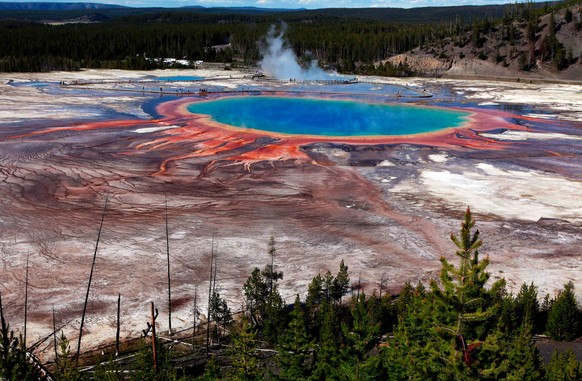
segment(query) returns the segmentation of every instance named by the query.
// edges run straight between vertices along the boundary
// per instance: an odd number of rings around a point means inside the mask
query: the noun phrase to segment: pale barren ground
[[[285,273],[279,290],[290,303],[296,293],[305,295],[308,282],[319,272],[336,272],[341,258],[348,264],[352,282],[360,281],[367,293],[377,289],[384,276],[387,288],[396,293],[405,281],[426,282],[438,275],[440,256],[454,257],[454,248],[447,237],[458,230],[465,207],[471,207],[485,243],[480,254],[490,256],[492,279],[504,278],[513,292],[524,282],[535,282],[541,294],[555,295],[566,281],[574,281],[579,299],[582,295],[582,129],[582,86],[415,79],[393,80],[369,79],[431,90],[439,104],[471,103],[516,110],[532,120],[519,122],[529,127],[527,131],[491,131],[483,136],[513,144],[507,150],[482,151],[464,147],[441,148],[408,144],[360,145],[312,143],[302,147],[312,158],[325,158],[328,166],[289,161],[259,162],[246,171],[242,165],[221,166],[201,177],[202,169],[215,157],[177,160],[164,175],[154,176],[165,153],[137,149],[140,143],[149,142],[169,126],[148,125],[149,115],[141,106],[158,95],[119,91],[136,85],[116,84],[93,86],[93,91],[13,85],[17,82],[138,79],[148,76],[189,75],[224,78],[226,72],[198,71],[129,72],[92,70],[76,73],[2,74],[0,85],[0,288],[5,312],[13,328],[21,329],[23,321],[25,261],[30,260],[29,320],[29,346],[52,331],[52,307],[72,342],[76,339],[104,197],[110,196],[98,253],[83,343],[90,347],[113,340],[117,293],[122,295],[122,336],[138,337],[147,320],[150,300],[160,308],[159,329],[167,329],[166,256],[164,201],[167,194],[170,240],[174,329],[191,326],[194,290],[202,313],[206,308],[211,241],[214,234],[219,267],[218,289],[236,311],[242,306],[242,285],[254,267],[267,264],[267,241],[272,234],[277,240],[276,266]],[[143,119],[144,124],[83,131],[67,131],[23,137],[17,135],[54,127],[111,119]],[[237,80],[209,79],[204,85],[232,89],[259,86],[239,73],[227,72]],[[51,355],[49,340],[37,350],[41,356]],[[549,121],[542,126],[535,119]]]

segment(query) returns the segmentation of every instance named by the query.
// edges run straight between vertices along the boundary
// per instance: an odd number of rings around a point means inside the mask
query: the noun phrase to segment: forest
[[[376,67],[375,63],[414,48],[440,42],[447,38],[456,40],[470,32],[486,35],[491,26],[503,19],[506,25],[510,21],[534,23],[541,15],[577,2],[571,0],[558,3],[518,3],[504,6],[421,8],[407,10],[397,9],[328,9],[309,11],[287,11],[271,12],[252,10],[207,9],[139,10],[128,8],[105,10],[55,12],[53,18],[73,17],[87,17],[95,22],[52,25],[38,21],[42,17],[51,18],[51,12],[0,11],[0,72],[35,72],[59,70],[77,70],[83,68],[150,69],[166,67],[161,58],[174,58],[194,61],[221,62],[234,66],[254,66],[260,58],[259,43],[266,34],[269,27],[282,21],[288,25],[287,39],[297,55],[317,59],[322,67],[352,74],[408,75],[415,74],[405,68]]]
[[[541,297],[535,284],[523,284],[516,295],[508,292],[504,278],[491,283],[487,268],[491,259],[480,257],[479,250],[483,243],[470,210],[467,209],[459,232],[450,236],[456,259],[452,262],[442,256],[440,274],[428,284],[404,284],[400,292],[394,295],[382,289],[369,295],[350,279],[348,267],[341,260],[337,273],[318,274],[310,282],[303,301],[298,294],[292,305],[286,305],[279,292],[279,281],[285,275],[277,270],[276,241],[272,238],[268,246],[270,261],[263,269],[255,268],[243,284],[244,310],[236,315],[212,285],[212,274],[210,280],[209,322],[206,326],[206,335],[191,336],[191,350],[177,350],[178,340],[162,342],[155,332],[156,324],[150,325],[129,357],[122,349],[118,358],[132,358],[130,362],[117,362],[115,354],[105,354],[80,364],[64,334],[54,332],[56,358],[51,367],[49,378],[59,380],[549,380],[582,380],[582,366],[572,350],[553,353],[549,361],[543,362],[533,337],[545,334],[557,341],[571,341],[582,335],[582,310],[575,297],[573,283],[569,281],[555,297]],[[0,342],[0,377],[9,380],[35,380],[46,378],[31,363],[20,337],[14,335],[1,309]]]

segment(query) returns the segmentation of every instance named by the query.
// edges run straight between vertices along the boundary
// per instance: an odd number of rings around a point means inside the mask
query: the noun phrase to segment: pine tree
[[[486,269],[489,263],[488,257],[480,261],[478,249],[483,244],[479,237],[479,229],[472,234],[471,230],[476,222],[472,219],[471,210],[467,208],[459,237],[451,233],[451,240],[458,248],[456,254],[460,262],[458,268],[448,262],[445,257],[441,258],[442,269],[440,275],[441,287],[435,282],[431,282],[431,288],[436,298],[444,305],[453,309],[455,316],[452,324],[446,328],[455,336],[464,336],[465,340],[484,338],[488,328],[486,323],[496,312],[496,306],[491,303],[492,296],[484,287],[490,276]],[[494,284],[491,289],[496,289],[498,285]]]
[[[561,291],[553,303],[549,313],[546,329],[551,337],[557,340],[564,341],[570,341],[577,337],[579,333],[581,323],[580,322],[580,308],[576,300],[574,292],[574,283],[571,281],[566,283],[563,291]]]
[[[566,8],[564,19],[566,23],[570,23],[573,19],[573,14],[570,8]]]
[[[233,372],[229,375],[229,379],[235,380],[246,381],[261,380],[262,376],[261,371],[257,362],[256,351],[257,346],[256,339],[256,331],[254,331],[248,321],[247,317],[243,314],[240,330],[232,335],[232,348],[230,353],[232,361]]]
[[[320,306],[324,299],[323,294],[323,279],[320,274],[317,274],[311,281],[308,287],[306,302],[307,316],[307,325],[309,330],[313,336],[317,336],[318,331],[322,321],[318,319],[321,317],[320,310]]]
[[[291,320],[287,329],[280,337],[278,348],[278,360],[281,371],[279,377],[282,380],[306,380],[311,374],[311,357],[310,353],[313,343],[308,336],[305,321],[304,314],[298,294],[294,303],[294,308],[290,315]]]
[[[533,327],[532,323],[526,320],[520,328],[515,333],[512,342],[511,349],[507,355],[509,365],[506,379],[509,381],[536,381],[544,379],[545,374],[543,364],[537,348],[532,341],[532,331]]]
[[[285,312],[284,314],[285,303],[278,291],[278,286],[275,284],[273,291],[269,296],[267,302],[264,314],[262,328],[262,337],[271,344],[276,344],[281,331],[281,327],[285,325],[286,321]]]
[[[56,369],[56,375],[58,380],[69,381],[76,381],[82,379],[75,364],[73,356],[71,353],[69,340],[62,331],[59,340],[59,347],[55,361]]]
[[[221,380],[222,378],[222,372],[221,368],[217,363],[214,355],[212,355],[212,356],[208,361],[205,367],[205,371],[203,375],[199,380],[202,381],[214,381]]]
[[[350,280],[348,273],[348,267],[349,266],[345,265],[343,258],[340,263],[339,269],[337,274],[332,283],[331,288],[331,296],[336,303],[340,303],[343,296],[347,294],[348,290],[349,290]]]
[[[256,267],[243,286],[244,293],[247,303],[247,309],[249,310],[251,319],[254,325],[262,329],[265,338],[272,343],[276,342],[280,326],[283,322],[282,313],[284,302],[278,291],[278,280],[283,279],[283,273],[275,270],[274,261],[274,256],[276,252],[274,237],[271,237],[269,244],[270,263],[261,271]]]
[[[501,291],[494,293],[499,295],[499,300],[493,302],[499,305],[497,329],[506,335],[510,335],[512,331],[513,331],[519,327],[518,321],[522,320],[522,316],[521,318],[517,316],[515,299],[512,294],[507,293],[505,289],[505,281],[501,286]]]
[[[346,339],[347,344],[344,350],[344,357],[347,361],[342,362],[342,368],[344,379],[355,380],[379,379],[380,374],[378,357],[369,355],[378,340],[379,325],[372,323],[371,319],[368,313],[365,294],[363,292],[358,296],[354,296],[351,310],[352,320],[351,328],[345,321],[341,325],[343,334]]]
[[[101,362],[96,365],[94,375],[92,379],[102,381],[124,381],[125,379],[124,373],[122,369],[119,364],[114,361],[112,357],[110,357],[107,362]]]
[[[263,276],[259,268],[255,268],[243,286],[243,289],[247,306],[247,310],[249,311],[251,322],[255,325],[260,324],[261,316],[265,309],[269,292],[268,285],[265,281]]]
[[[324,301],[321,306],[320,312],[322,324],[320,332],[320,339],[315,348],[315,368],[309,380],[342,380],[343,378],[339,371],[341,365],[345,359],[342,352],[343,344],[343,337],[338,327],[340,323],[338,316],[336,307],[332,304],[328,303]]]
[[[159,340],[156,341],[157,369],[154,366],[152,346],[152,342],[142,338],[136,358],[135,368],[131,374],[130,380],[135,381],[171,381],[184,380],[179,377],[175,368],[172,363],[169,349],[165,346],[161,344]]]
[[[5,321],[1,296],[0,294],[0,379],[24,381],[42,379],[35,370],[27,361],[25,352],[27,348],[24,348],[22,338],[18,339],[10,328],[10,325]]]
[[[580,381],[582,378],[582,363],[577,361],[574,353],[571,349],[562,354],[556,350],[554,352],[549,363],[546,368],[546,379],[549,381]]]
[[[277,284],[277,280],[283,279],[283,273],[275,271],[274,258],[276,253],[275,240],[273,236],[271,236],[268,245],[268,253],[270,257],[270,263],[266,265],[261,273],[265,280],[268,285],[268,294],[270,295],[273,291]]]
[[[384,365],[393,380],[411,379],[420,380],[455,378],[458,368],[462,369],[462,356],[455,348],[453,340],[445,338],[439,330],[443,314],[450,314],[452,312],[439,310],[431,293],[427,293],[410,287],[406,297],[408,305],[398,317],[398,323],[394,331],[393,337],[389,342],[384,355]]]
[[[539,320],[539,326],[541,331],[544,331],[547,325],[547,324],[549,313],[554,302],[554,301],[553,297],[552,299],[549,294],[546,294],[544,298],[540,307]]]
[[[398,317],[402,317],[406,315],[408,307],[411,303],[412,299],[414,295],[414,289],[409,281],[406,281],[397,299],[395,304]]]
[[[334,278],[330,271],[328,270],[324,276],[323,279],[323,295],[326,302],[328,303],[332,300],[333,286],[334,282]]]
[[[525,283],[521,286],[520,290],[515,299],[515,305],[517,321],[517,326],[521,326],[523,324],[527,324],[536,330],[539,325],[539,314],[540,310],[538,298],[537,288],[532,282],[529,286]]]
[[[489,278],[486,268],[489,263],[488,259],[480,260],[478,250],[482,243],[479,237],[479,231],[472,232],[475,223],[468,207],[458,236],[451,234],[451,239],[457,248],[456,254],[459,259],[459,266],[454,266],[445,259],[441,258],[440,284],[432,280],[429,293],[420,284],[414,291],[411,298],[411,286],[407,292],[408,305],[400,307],[399,323],[394,333],[394,337],[386,351],[387,357],[385,362],[390,374],[399,374],[401,378],[413,377],[420,379],[479,379],[484,373],[496,374],[500,365],[493,361],[500,352],[509,346],[507,342],[508,338],[497,330],[497,314],[501,305],[504,282],[495,282],[489,291],[484,287]]]
[[[221,298],[219,292],[213,291],[210,302],[210,310],[211,318],[216,324],[216,335],[219,345],[222,333],[226,328],[232,322],[232,318],[231,311],[225,299]]]
[[[397,319],[395,306],[392,302],[392,298],[389,292],[385,292],[381,298],[375,293],[367,299],[368,312],[371,318],[372,324],[378,324],[380,328],[379,332],[383,334],[392,331]]]

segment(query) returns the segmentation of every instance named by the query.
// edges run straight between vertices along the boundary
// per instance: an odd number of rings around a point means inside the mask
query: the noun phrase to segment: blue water
[[[45,87],[58,85],[58,82],[51,82],[31,81],[10,81],[9,84],[15,87],[29,87],[27,86],[40,88],[41,87]]]
[[[172,82],[189,81],[196,81],[204,79],[202,78],[204,77],[190,76],[170,76],[166,77],[156,77],[156,80]]]
[[[241,128],[249,128],[279,133],[331,136],[364,136],[403,135],[423,133],[461,125],[469,114],[466,112],[401,104],[379,104],[349,101],[259,96],[253,97],[235,97],[194,103],[188,106],[188,110],[193,113],[210,115],[217,122]]]

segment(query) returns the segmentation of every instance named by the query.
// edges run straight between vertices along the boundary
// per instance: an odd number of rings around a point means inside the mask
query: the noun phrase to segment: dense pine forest
[[[269,243],[270,262],[263,269],[255,268],[243,285],[244,310],[235,317],[229,305],[216,291],[212,291],[208,310],[211,320],[202,335],[190,337],[190,350],[179,350],[177,344],[185,338],[161,342],[151,324],[130,356],[121,352],[118,357],[103,355],[79,365],[66,337],[55,332],[56,359],[52,365],[52,379],[65,380],[427,380],[582,380],[582,365],[571,351],[556,352],[544,364],[532,336],[543,333],[558,341],[572,340],[582,335],[582,311],[575,298],[573,282],[568,282],[555,298],[541,298],[534,284],[523,284],[516,295],[508,292],[504,278],[492,283],[487,269],[491,259],[479,257],[482,239],[468,208],[459,233],[451,235],[452,249],[456,249],[456,260],[452,262],[442,257],[439,277],[428,284],[405,284],[396,296],[382,289],[369,295],[350,279],[348,267],[341,261],[337,273],[319,274],[310,281],[304,300],[297,296],[293,304],[287,306],[280,295],[278,282],[285,276],[277,268],[276,244],[273,238]],[[25,348],[11,330],[2,313],[0,336],[0,377],[9,380],[34,380],[45,378],[28,361]]]
[[[249,9],[209,9],[137,10],[132,8],[58,11],[30,11],[0,10],[0,72],[18,71],[31,72],[88,68],[148,69],[168,67],[161,58],[173,58],[193,61],[222,62],[234,66],[255,65],[260,58],[259,43],[271,25],[284,21],[288,26],[287,39],[298,56],[318,59],[323,67],[345,73],[390,75],[412,75],[413,70],[378,63],[397,54],[449,40],[460,41],[471,33],[471,44],[479,45],[496,26],[522,22],[534,36],[540,16],[580,2],[578,0],[556,3],[519,3],[503,6],[400,9],[328,9],[309,11],[284,11],[272,12]],[[513,40],[525,38],[519,28],[514,28]],[[571,19],[582,27],[579,14],[572,14]],[[45,20],[70,21],[60,25],[52,25]],[[550,41],[555,52],[559,51],[559,41]],[[530,57],[528,62],[535,62],[535,57]]]

